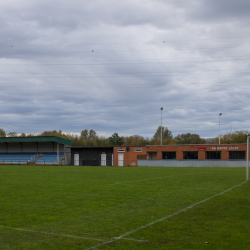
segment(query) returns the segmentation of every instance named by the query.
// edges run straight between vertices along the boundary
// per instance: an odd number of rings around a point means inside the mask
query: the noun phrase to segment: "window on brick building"
[[[198,159],[198,151],[192,151],[190,152],[183,152],[183,159]]]
[[[245,151],[229,151],[229,159],[245,159]]]
[[[206,154],[206,159],[221,159],[221,152],[219,151],[207,151]]]
[[[142,152],[142,148],[137,148],[133,150],[135,151],[133,152]]]
[[[125,149],[118,149],[117,152],[125,152]]]
[[[176,152],[162,152],[162,159],[176,159]]]

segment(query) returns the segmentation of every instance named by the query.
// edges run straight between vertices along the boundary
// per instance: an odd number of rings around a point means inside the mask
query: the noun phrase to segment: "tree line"
[[[188,133],[184,134],[179,134],[173,138],[172,132],[166,127],[159,126],[156,131],[154,135],[151,139],[143,137],[139,135],[127,136],[120,136],[115,132],[111,136],[107,138],[103,136],[99,136],[94,130],[86,130],[81,131],[80,135],[69,133],[62,133],[62,130],[45,131],[40,134],[35,135],[22,133],[18,135],[16,132],[5,133],[4,129],[0,129],[0,137],[18,137],[41,136],[56,136],[67,139],[72,141],[72,146],[89,146],[87,147],[96,146],[132,146],[155,145],[161,145],[161,137],[162,139],[162,145],[194,144],[219,144],[219,137],[212,138],[208,139],[203,139],[197,134]],[[225,144],[246,143],[247,139],[248,131],[244,130],[238,131],[232,131],[232,130],[225,135],[221,135],[220,142],[221,144]]]

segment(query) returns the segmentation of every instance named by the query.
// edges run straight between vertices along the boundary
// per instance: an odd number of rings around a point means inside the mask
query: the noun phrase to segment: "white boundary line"
[[[107,240],[102,239],[92,238],[78,236],[72,235],[61,234],[55,233],[51,233],[42,231],[38,231],[26,229],[13,227],[5,226],[0,225],[0,228],[4,228],[14,230],[29,232],[42,234],[51,235],[59,236],[64,237],[76,238],[85,240],[89,240],[105,242],[108,240],[106,239]],[[147,242],[147,240],[143,240],[128,238],[122,238],[125,240],[134,241],[143,242]]]
[[[65,234],[51,233],[42,231],[38,231],[26,229],[19,228],[13,227],[4,226],[0,225],[0,228],[4,228],[9,229],[22,231],[36,233],[44,234],[48,235],[52,235],[64,237],[76,238],[80,239],[91,240],[105,242],[106,240],[94,238],[83,237],[79,236],[69,235]]]
[[[148,242],[148,240],[141,240],[129,238],[124,238],[122,239],[131,241],[144,242]]]
[[[194,207],[195,206],[205,202],[215,197],[223,194],[229,191],[246,183],[247,181],[247,180],[242,183],[234,186],[224,191],[207,198],[203,200],[193,204],[172,214],[161,218],[152,222],[139,227],[125,233],[117,237],[114,237],[110,239],[110,240],[96,245],[85,249],[83,250],[91,250],[103,245],[105,245],[109,243],[111,243],[117,240],[126,239],[125,237],[135,232],[150,226],[154,224],[162,221],[166,219],[174,216],[178,214]]]

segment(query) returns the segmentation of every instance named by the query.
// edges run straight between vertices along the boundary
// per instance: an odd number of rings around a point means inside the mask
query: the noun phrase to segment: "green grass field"
[[[250,183],[245,181],[245,168],[182,168],[134,167],[85,167],[63,166],[2,166],[0,168],[0,249],[37,249],[80,249],[84,250],[91,249],[203,249],[250,249]]]

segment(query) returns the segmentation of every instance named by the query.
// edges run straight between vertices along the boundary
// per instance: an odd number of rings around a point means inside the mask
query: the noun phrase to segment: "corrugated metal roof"
[[[33,142],[55,142],[63,144],[70,146],[72,146],[72,142],[69,140],[56,136],[33,136],[29,137],[0,137],[0,143],[15,143],[20,142],[18,143]]]

